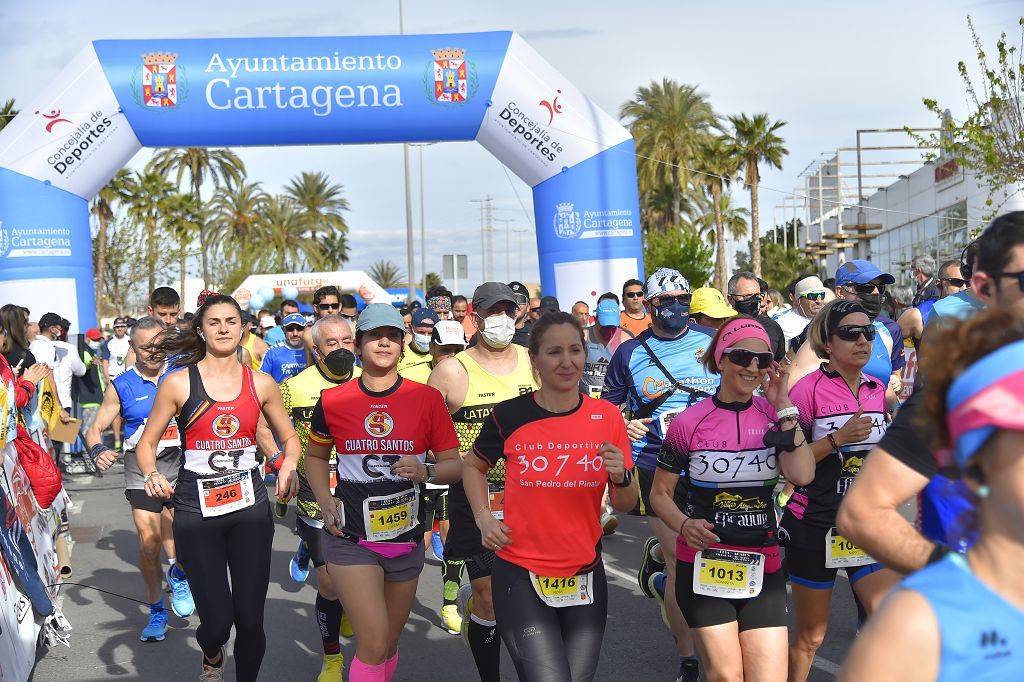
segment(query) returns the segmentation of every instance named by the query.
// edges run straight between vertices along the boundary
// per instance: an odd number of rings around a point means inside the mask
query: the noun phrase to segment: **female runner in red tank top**
[[[150,497],[173,498],[175,513],[173,529],[179,560],[187,572],[200,621],[196,635],[204,656],[201,680],[216,682],[224,679],[224,646],[234,625],[236,632],[234,655],[237,680],[256,680],[267,644],[262,623],[269,580],[274,525],[265,485],[259,474],[256,453],[256,428],[262,413],[280,441],[285,459],[277,478],[277,499],[288,500],[299,491],[295,469],[300,453],[297,437],[284,409],[280,392],[272,378],[239,363],[235,352],[242,334],[242,311],[233,297],[213,294],[200,307],[188,329],[173,328],[156,341],[154,357],[169,358],[185,371],[171,371],[161,384],[136,453],[140,469],[146,473],[145,488]],[[156,469],[156,445],[173,416],[182,430],[183,460],[174,489]]]

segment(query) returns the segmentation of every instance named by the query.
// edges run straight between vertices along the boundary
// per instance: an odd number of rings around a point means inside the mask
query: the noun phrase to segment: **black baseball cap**
[[[556,312],[560,310],[558,299],[552,296],[544,296],[540,302],[540,310],[546,312]]]
[[[56,313],[48,312],[41,317],[39,321],[39,326],[40,330],[48,329],[53,326],[58,326],[63,327],[63,318]]]
[[[514,305],[519,305],[514,291],[506,284],[499,282],[485,282],[476,288],[474,292],[472,303],[474,311],[480,313],[500,302],[505,301],[512,303]]]
[[[517,305],[526,305],[529,301],[530,298],[528,289],[521,283],[517,281],[513,281],[508,284],[509,288],[512,290],[516,297],[516,301]]]

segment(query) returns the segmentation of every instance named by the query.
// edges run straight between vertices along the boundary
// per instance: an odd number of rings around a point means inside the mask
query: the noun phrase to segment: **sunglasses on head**
[[[643,291],[636,291],[634,292],[624,292],[624,298],[643,298]]]
[[[885,284],[877,284],[867,283],[865,284],[849,283],[842,286],[845,288],[857,294],[868,294],[877,293],[883,293],[885,290]]]
[[[844,341],[853,342],[857,341],[862,334],[867,342],[873,341],[876,335],[876,330],[874,326],[866,325],[844,325],[838,327],[833,331],[833,335]]]
[[[814,302],[823,301],[825,298],[825,292],[810,292],[802,295],[802,297]]]
[[[760,352],[755,352],[750,350],[738,348],[729,348],[722,352],[734,364],[741,367],[748,367],[752,361],[756,359],[758,369],[768,369],[771,365],[774,359],[773,355],[770,351]]]
[[[967,283],[967,280],[959,278],[940,278],[940,281],[945,282],[955,287],[965,287]]]
[[[341,303],[322,303],[317,306],[319,310],[336,310],[341,308]]]

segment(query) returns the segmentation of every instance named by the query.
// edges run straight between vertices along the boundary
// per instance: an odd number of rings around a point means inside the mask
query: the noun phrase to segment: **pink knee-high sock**
[[[399,653],[397,648],[393,656],[385,661],[385,676],[386,682],[390,682],[396,671],[398,665]]]
[[[384,682],[388,679],[386,672],[387,662],[376,665],[370,665],[363,662],[354,656],[349,672],[349,678],[350,682]]]

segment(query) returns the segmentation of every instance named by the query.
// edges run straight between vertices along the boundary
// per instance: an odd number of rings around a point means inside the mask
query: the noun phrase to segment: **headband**
[[[720,366],[724,351],[739,342],[746,339],[757,339],[763,341],[771,351],[772,346],[770,340],[763,326],[755,320],[747,319],[731,319],[721,329],[714,351],[715,364]]]
[[[946,420],[953,445],[956,463],[963,470],[984,443],[997,429],[1024,431],[1024,341],[1017,341],[994,352],[971,365],[953,382],[946,396]]]
[[[842,319],[848,315],[855,313],[863,313],[870,318],[871,317],[860,301],[840,299],[835,302],[829,311],[826,323],[826,328],[827,338],[830,338],[835,331]]]
[[[442,295],[437,295],[429,298],[426,303],[427,307],[436,310],[450,311],[452,307],[451,299],[449,297]]]

